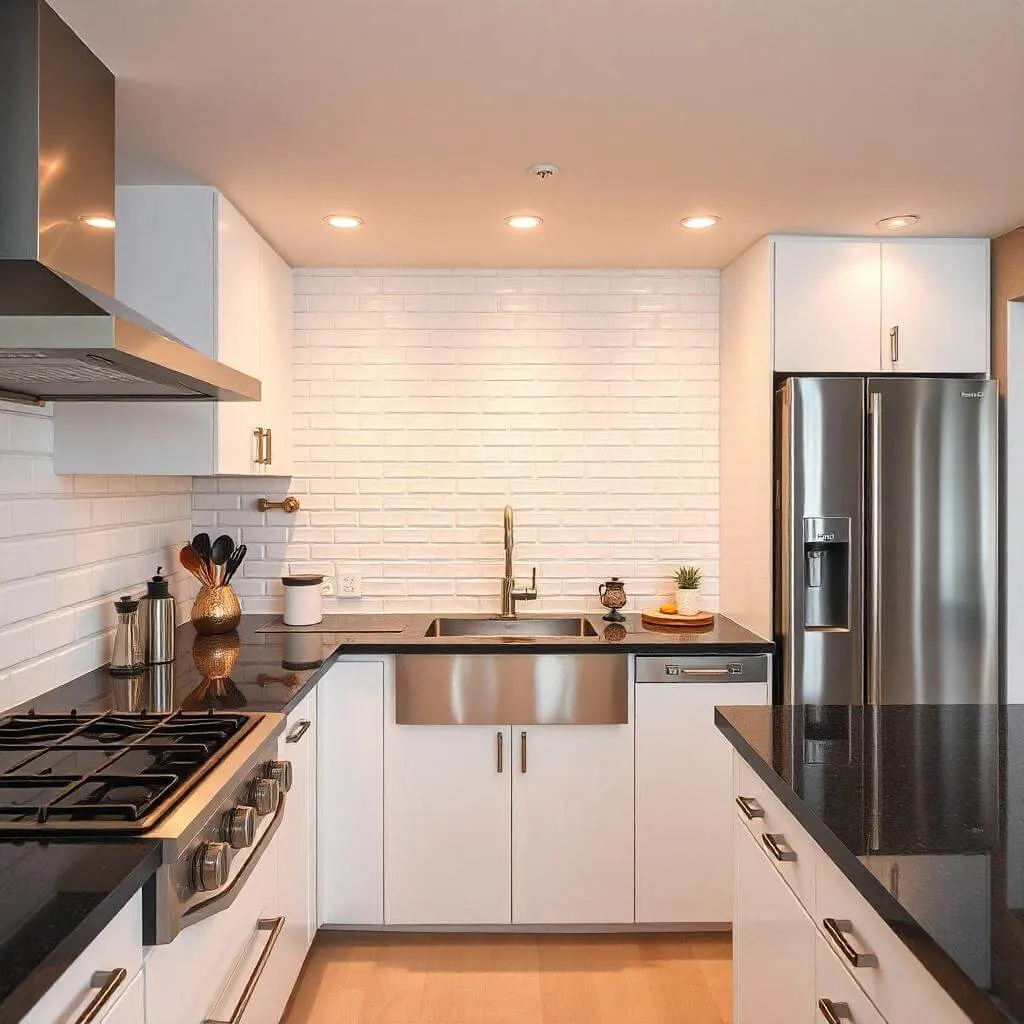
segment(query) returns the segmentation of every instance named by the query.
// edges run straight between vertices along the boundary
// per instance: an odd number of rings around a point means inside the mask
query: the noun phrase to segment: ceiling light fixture
[[[505,219],[505,224],[509,227],[518,230],[527,230],[539,227],[543,222],[541,217],[534,215],[527,215],[514,215]]]
[[[113,217],[105,215],[87,215],[79,218],[82,223],[89,227],[104,230],[111,230],[115,229],[116,223]]]
[[[920,219],[918,215],[907,214],[909,215],[902,215],[892,216],[881,219],[876,222],[876,227],[883,229],[894,230],[909,227],[917,223]]]
[[[338,229],[356,229],[361,228],[364,224],[364,220],[360,217],[353,215],[334,214],[324,218],[324,220],[330,227]]]
[[[682,218],[679,223],[683,227],[688,229],[699,230],[710,228],[718,224],[721,218],[715,215],[694,215]]]

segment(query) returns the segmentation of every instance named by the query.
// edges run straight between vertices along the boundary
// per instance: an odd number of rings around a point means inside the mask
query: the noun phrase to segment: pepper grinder
[[[142,655],[142,646],[138,616],[139,600],[123,594],[115,603],[115,610],[117,614],[117,625],[115,634],[113,655],[109,670],[113,675],[135,675],[144,671],[145,665]]]
[[[158,567],[157,572],[147,583],[147,592],[140,605],[140,626],[146,663],[151,665],[172,662],[174,658],[174,638],[176,623],[176,609],[174,600],[169,593],[169,585],[167,579],[161,575],[162,567]]]

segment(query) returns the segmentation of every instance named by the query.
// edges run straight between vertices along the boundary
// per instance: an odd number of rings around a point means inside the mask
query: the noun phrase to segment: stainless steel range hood
[[[114,212],[115,178],[114,76],[43,0],[0,0],[0,398],[34,402],[54,400],[101,401],[259,400],[261,382],[203,355],[114,299]]]

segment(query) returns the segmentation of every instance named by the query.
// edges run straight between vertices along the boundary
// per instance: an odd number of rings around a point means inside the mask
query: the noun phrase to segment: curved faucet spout
[[[506,505],[504,509],[504,517],[503,517],[504,529],[505,578],[512,578],[514,535],[513,516],[513,510],[510,505]]]

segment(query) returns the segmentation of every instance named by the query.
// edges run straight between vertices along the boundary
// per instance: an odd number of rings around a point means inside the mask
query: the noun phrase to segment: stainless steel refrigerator
[[[996,382],[952,378],[787,378],[776,391],[776,524],[775,613],[782,701],[795,704],[922,703],[989,703],[998,701],[997,618],[997,447],[998,399]]]

